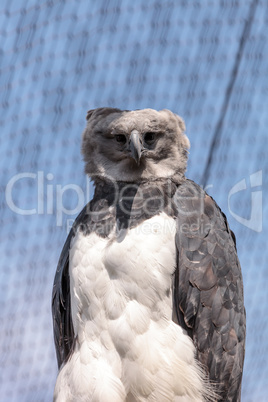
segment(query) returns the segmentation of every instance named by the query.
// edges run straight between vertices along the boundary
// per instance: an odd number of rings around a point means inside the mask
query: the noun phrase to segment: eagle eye
[[[151,145],[155,140],[156,135],[155,134],[154,132],[147,132],[146,134],[145,132],[144,139],[145,143],[148,143],[146,144]]]
[[[126,143],[126,139],[125,135],[121,134],[119,134],[115,135],[115,137],[116,141],[122,144],[125,144]]]

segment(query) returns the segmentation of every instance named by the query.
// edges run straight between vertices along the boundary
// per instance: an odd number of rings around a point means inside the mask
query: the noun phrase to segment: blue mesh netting
[[[265,401],[268,382],[268,320],[266,311],[268,303],[267,256],[267,208],[263,191],[267,185],[268,67],[268,7],[266,1],[228,0],[179,1],[65,0],[39,2],[32,0],[2,0],[0,7],[1,62],[0,66],[1,132],[0,140],[1,164],[1,230],[0,237],[1,267],[0,276],[1,324],[0,331],[1,353],[0,388],[2,401],[51,401],[57,371],[50,310],[51,288],[58,258],[70,223],[90,196],[91,188],[84,175],[80,149],[80,137],[85,124],[86,110],[101,106],[112,106],[126,109],[155,108],[168,108],[185,118],[191,144],[188,177],[206,186],[227,215],[230,225],[236,234],[244,278],[247,313],[247,346],[243,386],[243,402]],[[229,192],[241,181],[240,191]],[[61,203],[67,213],[60,214]]]

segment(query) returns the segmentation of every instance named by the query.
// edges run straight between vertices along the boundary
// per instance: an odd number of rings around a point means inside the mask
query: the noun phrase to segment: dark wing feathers
[[[54,334],[54,339],[57,358],[59,368],[67,359],[71,350],[74,336],[73,326],[71,319],[69,277],[69,247],[72,234],[70,233],[65,243],[57,268],[53,285],[52,300],[52,311]]]
[[[192,338],[197,350],[197,357],[207,370],[211,382],[217,383],[220,401],[231,401],[236,402],[240,400],[241,384],[245,343],[245,312],[243,302],[243,290],[241,270],[236,251],[235,238],[228,225],[226,218],[212,198],[207,195],[202,189],[190,180],[186,180],[178,189],[174,197],[178,212],[178,228],[176,237],[177,255],[177,267],[175,275],[174,301],[178,320]]]
[[[69,252],[71,240],[75,233],[76,229],[83,221],[87,211],[87,205],[78,216],[67,238],[62,251],[57,268],[54,280],[52,295],[52,312],[55,348],[57,356],[58,366],[60,368],[62,364],[67,361],[73,349],[75,340],[72,320],[71,315],[70,283],[69,276]]]

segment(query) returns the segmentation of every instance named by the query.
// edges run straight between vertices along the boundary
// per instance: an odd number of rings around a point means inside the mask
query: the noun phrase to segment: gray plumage
[[[195,183],[185,178],[189,142],[184,132],[185,127],[181,118],[166,110],[159,112],[149,109],[138,111],[121,111],[117,109],[101,108],[87,113],[88,123],[83,135],[82,150],[86,164],[86,172],[94,179],[96,189],[93,199],[83,210],[77,218],[64,246],[59,262],[54,281],[52,304],[55,344],[59,368],[63,368],[70,359],[79,342],[74,329],[71,309],[72,293],[70,282],[69,253],[73,240],[79,231],[86,237],[94,233],[104,239],[110,239],[115,229],[117,242],[124,244],[130,230],[155,216],[163,214],[176,222],[177,230],[174,239],[176,254],[173,273],[171,277],[173,305],[173,321],[183,328],[192,339],[196,350],[196,356],[211,383],[219,401],[239,401],[240,397],[245,345],[245,311],[243,303],[243,289],[241,271],[236,251],[235,238],[228,225],[226,218],[213,199],[209,196]],[[208,395],[204,390],[203,399],[215,400],[215,394]],[[132,399],[135,391],[127,391]]]
[[[95,180],[99,176],[104,176],[113,180],[127,182],[138,182],[171,177],[178,182],[182,181],[185,173],[187,161],[187,150],[189,147],[189,141],[184,132],[185,127],[182,119],[168,110],[163,110],[159,112],[149,109],[134,111],[122,111],[118,109],[106,108],[101,108],[88,112],[87,117],[88,123],[83,135],[82,144],[82,152],[86,164],[85,169],[86,173]],[[134,159],[130,157],[130,149],[128,149],[128,141],[124,143],[116,141],[117,136],[123,135],[128,139],[134,130],[144,135],[148,133],[154,133],[156,142],[151,144],[143,142],[144,147],[142,153],[143,155],[138,166]]]

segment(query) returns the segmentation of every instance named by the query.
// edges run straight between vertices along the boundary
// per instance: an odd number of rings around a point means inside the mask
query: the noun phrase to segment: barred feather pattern
[[[176,242],[177,250],[177,268],[175,276],[175,288],[174,301],[179,323],[193,339],[198,359],[202,364],[209,376],[211,382],[215,384],[219,396],[218,401],[240,401],[242,375],[245,349],[246,319],[243,297],[243,287],[241,269],[236,250],[235,238],[229,227],[225,216],[212,198],[205,193],[198,185],[188,179],[177,191],[174,200],[178,210]]]

